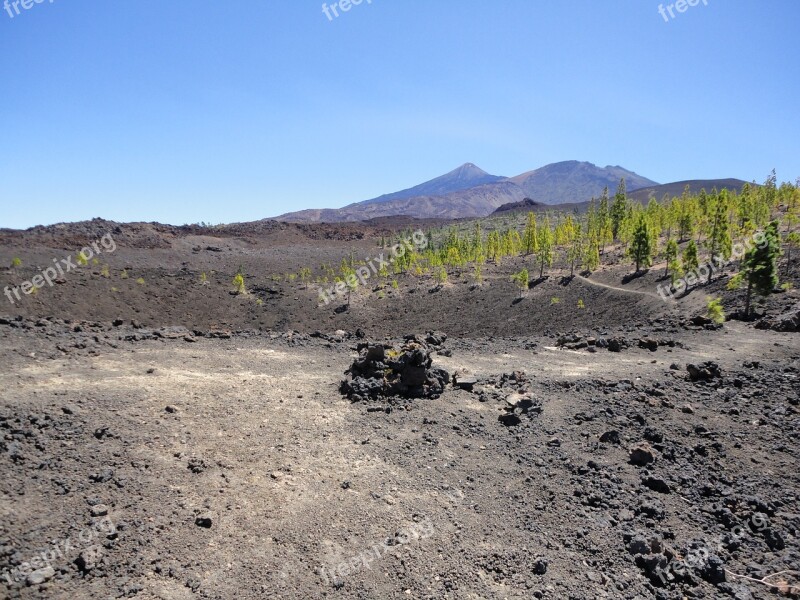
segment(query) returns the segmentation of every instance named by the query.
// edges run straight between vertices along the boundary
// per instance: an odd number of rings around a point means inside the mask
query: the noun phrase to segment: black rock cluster
[[[431,353],[439,348],[446,338],[444,334],[431,334],[426,336],[408,335],[399,347],[390,344],[365,342],[358,345],[359,355],[345,373],[347,377],[341,382],[340,391],[354,402],[395,398],[438,398],[450,381],[450,375],[447,371],[432,366]]]

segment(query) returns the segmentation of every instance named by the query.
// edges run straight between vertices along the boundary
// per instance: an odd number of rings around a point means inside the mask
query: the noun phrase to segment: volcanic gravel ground
[[[581,599],[778,598],[777,590],[732,574],[758,579],[783,570],[800,570],[800,484],[798,480],[800,355],[796,334],[764,331],[733,321],[720,330],[667,326],[640,331],[618,329],[584,333],[628,342],[619,353],[593,345],[571,351],[558,346],[556,337],[449,339],[434,355],[434,366],[448,370],[465,389],[449,386],[438,399],[351,403],[337,389],[355,356],[356,336],[335,334],[191,332],[177,327],[155,330],[53,320],[0,322],[0,515],[0,596],[12,598],[524,598]],[[717,363],[722,377],[690,382],[687,364]],[[63,552],[31,576],[18,568],[54,546]],[[638,339],[657,336],[670,344],[639,348]],[[665,584],[653,567],[665,567]]]

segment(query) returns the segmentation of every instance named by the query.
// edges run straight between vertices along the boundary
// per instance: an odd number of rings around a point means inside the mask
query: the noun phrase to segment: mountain
[[[583,202],[600,195],[605,186],[613,193],[621,177],[625,177],[628,191],[658,183],[618,166],[601,168],[587,162],[567,161],[553,164],[509,178],[490,175],[470,162],[444,175],[410,188],[348,205],[339,209],[311,209],[280,215],[277,220],[287,222],[326,222],[357,221],[389,216],[401,215],[418,218],[461,218],[486,216],[504,204],[519,202],[527,197],[544,204],[557,204]]]
[[[728,178],[726,179],[694,180],[681,181],[660,185],[645,187],[628,193],[628,197],[645,205],[652,198],[661,201],[666,194],[669,198],[676,197],[680,197],[688,184],[691,194],[697,194],[703,189],[710,193],[713,188],[719,190],[726,189],[740,191],[746,182],[740,179]],[[750,184],[756,187],[759,184]]]
[[[423,196],[439,196],[502,180],[506,178],[489,174],[472,163],[466,163],[446,174],[416,186],[401,191],[383,195],[373,199],[367,200],[358,204],[380,203]]]
[[[571,202],[581,202],[601,195],[604,188],[608,186],[611,196],[615,192],[621,178],[625,178],[628,191],[659,184],[651,180],[618,166],[608,166],[601,168],[589,162],[567,161],[551,164],[509,179],[522,188],[527,196],[546,204],[561,204]]]
[[[383,217],[403,215],[418,218],[440,218],[447,219],[485,216],[501,205],[510,202],[520,201],[525,195],[519,187],[507,180],[503,180],[441,195],[427,195],[380,201],[368,201],[352,204],[340,209],[311,209],[290,213],[275,218],[279,221],[300,223],[305,222],[326,222],[361,221]]]

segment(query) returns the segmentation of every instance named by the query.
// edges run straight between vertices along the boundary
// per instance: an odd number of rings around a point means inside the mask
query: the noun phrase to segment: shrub
[[[739,273],[731,278],[728,283],[726,287],[727,290],[732,291],[738,290],[742,287],[744,280],[744,273]]]
[[[436,270],[434,274],[435,279],[438,283],[443,284],[447,282],[448,276],[447,271],[444,266],[439,266]]]
[[[238,272],[234,277],[232,282],[234,287],[237,294],[246,294],[246,289],[244,277],[242,273]]]
[[[476,263],[474,268],[473,277],[475,283],[482,283],[483,279],[482,274],[481,264]]]
[[[127,270],[123,269],[123,270],[120,275],[121,278],[124,279],[128,279],[129,277]]]
[[[137,279],[136,282],[139,285],[144,285],[145,283],[145,279],[141,277]]]
[[[200,284],[203,285],[208,285],[208,278],[205,272],[202,272],[200,276]]]
[[[303,284],[304,282],[306,289],[308,286],[308,282],[311,278],[312,272],[309,267],[302,267],[298,272],[298,276]]]
[[[394,289],[398,289],[399,287],[397,280],[395,279],[396,280],[392,280],[391,287]]]
[[[707,316],[717,324],[721,324],[725,322],[725,315],[723,309],[721,298],[714,298],[709,296],[707,299]]]
[[[583,300],[584,299],[578,299],[577,305],[578,309],[585,309],[585,304]]]
[[[13,268],[18,268],[22,266],[22,262],[20,258],[16,257],[12,259],[11,266]]]
[[[262,306],[263,304],[263,300],[259,298],[256,299],[256,303],[258,306]]]
[[[95,266],[99,266],[100,263],[99,260],[100,259],[94,258],[92,260],[92,265]]]
[[[522,269],[520,272],[516,273],[511,276],[511,280],[516,284],[520,291],[520,298],[523,294],[528,288],[529,284],[529,275],[527,269]]]
[[[110,277],[110,273],[109,264],[108,266],[107,264],[102,267],[101,272],[100,271],[102,277],[108,278]]]
[[[85,266],[88,264],[88,260],[82,252],[78,252],[76,259],[77,264],[81,266]]]
[[[551,300],[551,305],[555,305],[560,303],[560,298],[556,297],[552,297]]]

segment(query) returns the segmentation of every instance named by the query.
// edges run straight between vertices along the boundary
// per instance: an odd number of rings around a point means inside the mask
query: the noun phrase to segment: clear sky
[[[51,0],[3,9],[0,4],[0,227],[22,227],[96,217],[174,223],[247,221],[310,207],[337,207],[415,185],[471,161],[492,174],[512,176],[560,160],[586,160],[602,166],[619,165],[660,182],[697,178],[735,177],[763,181],[774,166],[780,180],[794,181],[800,174],[800,5],[797,0],[704,0],[671,18],[658,13],[658,0],[367,0],[329,20],[318,0]]]

